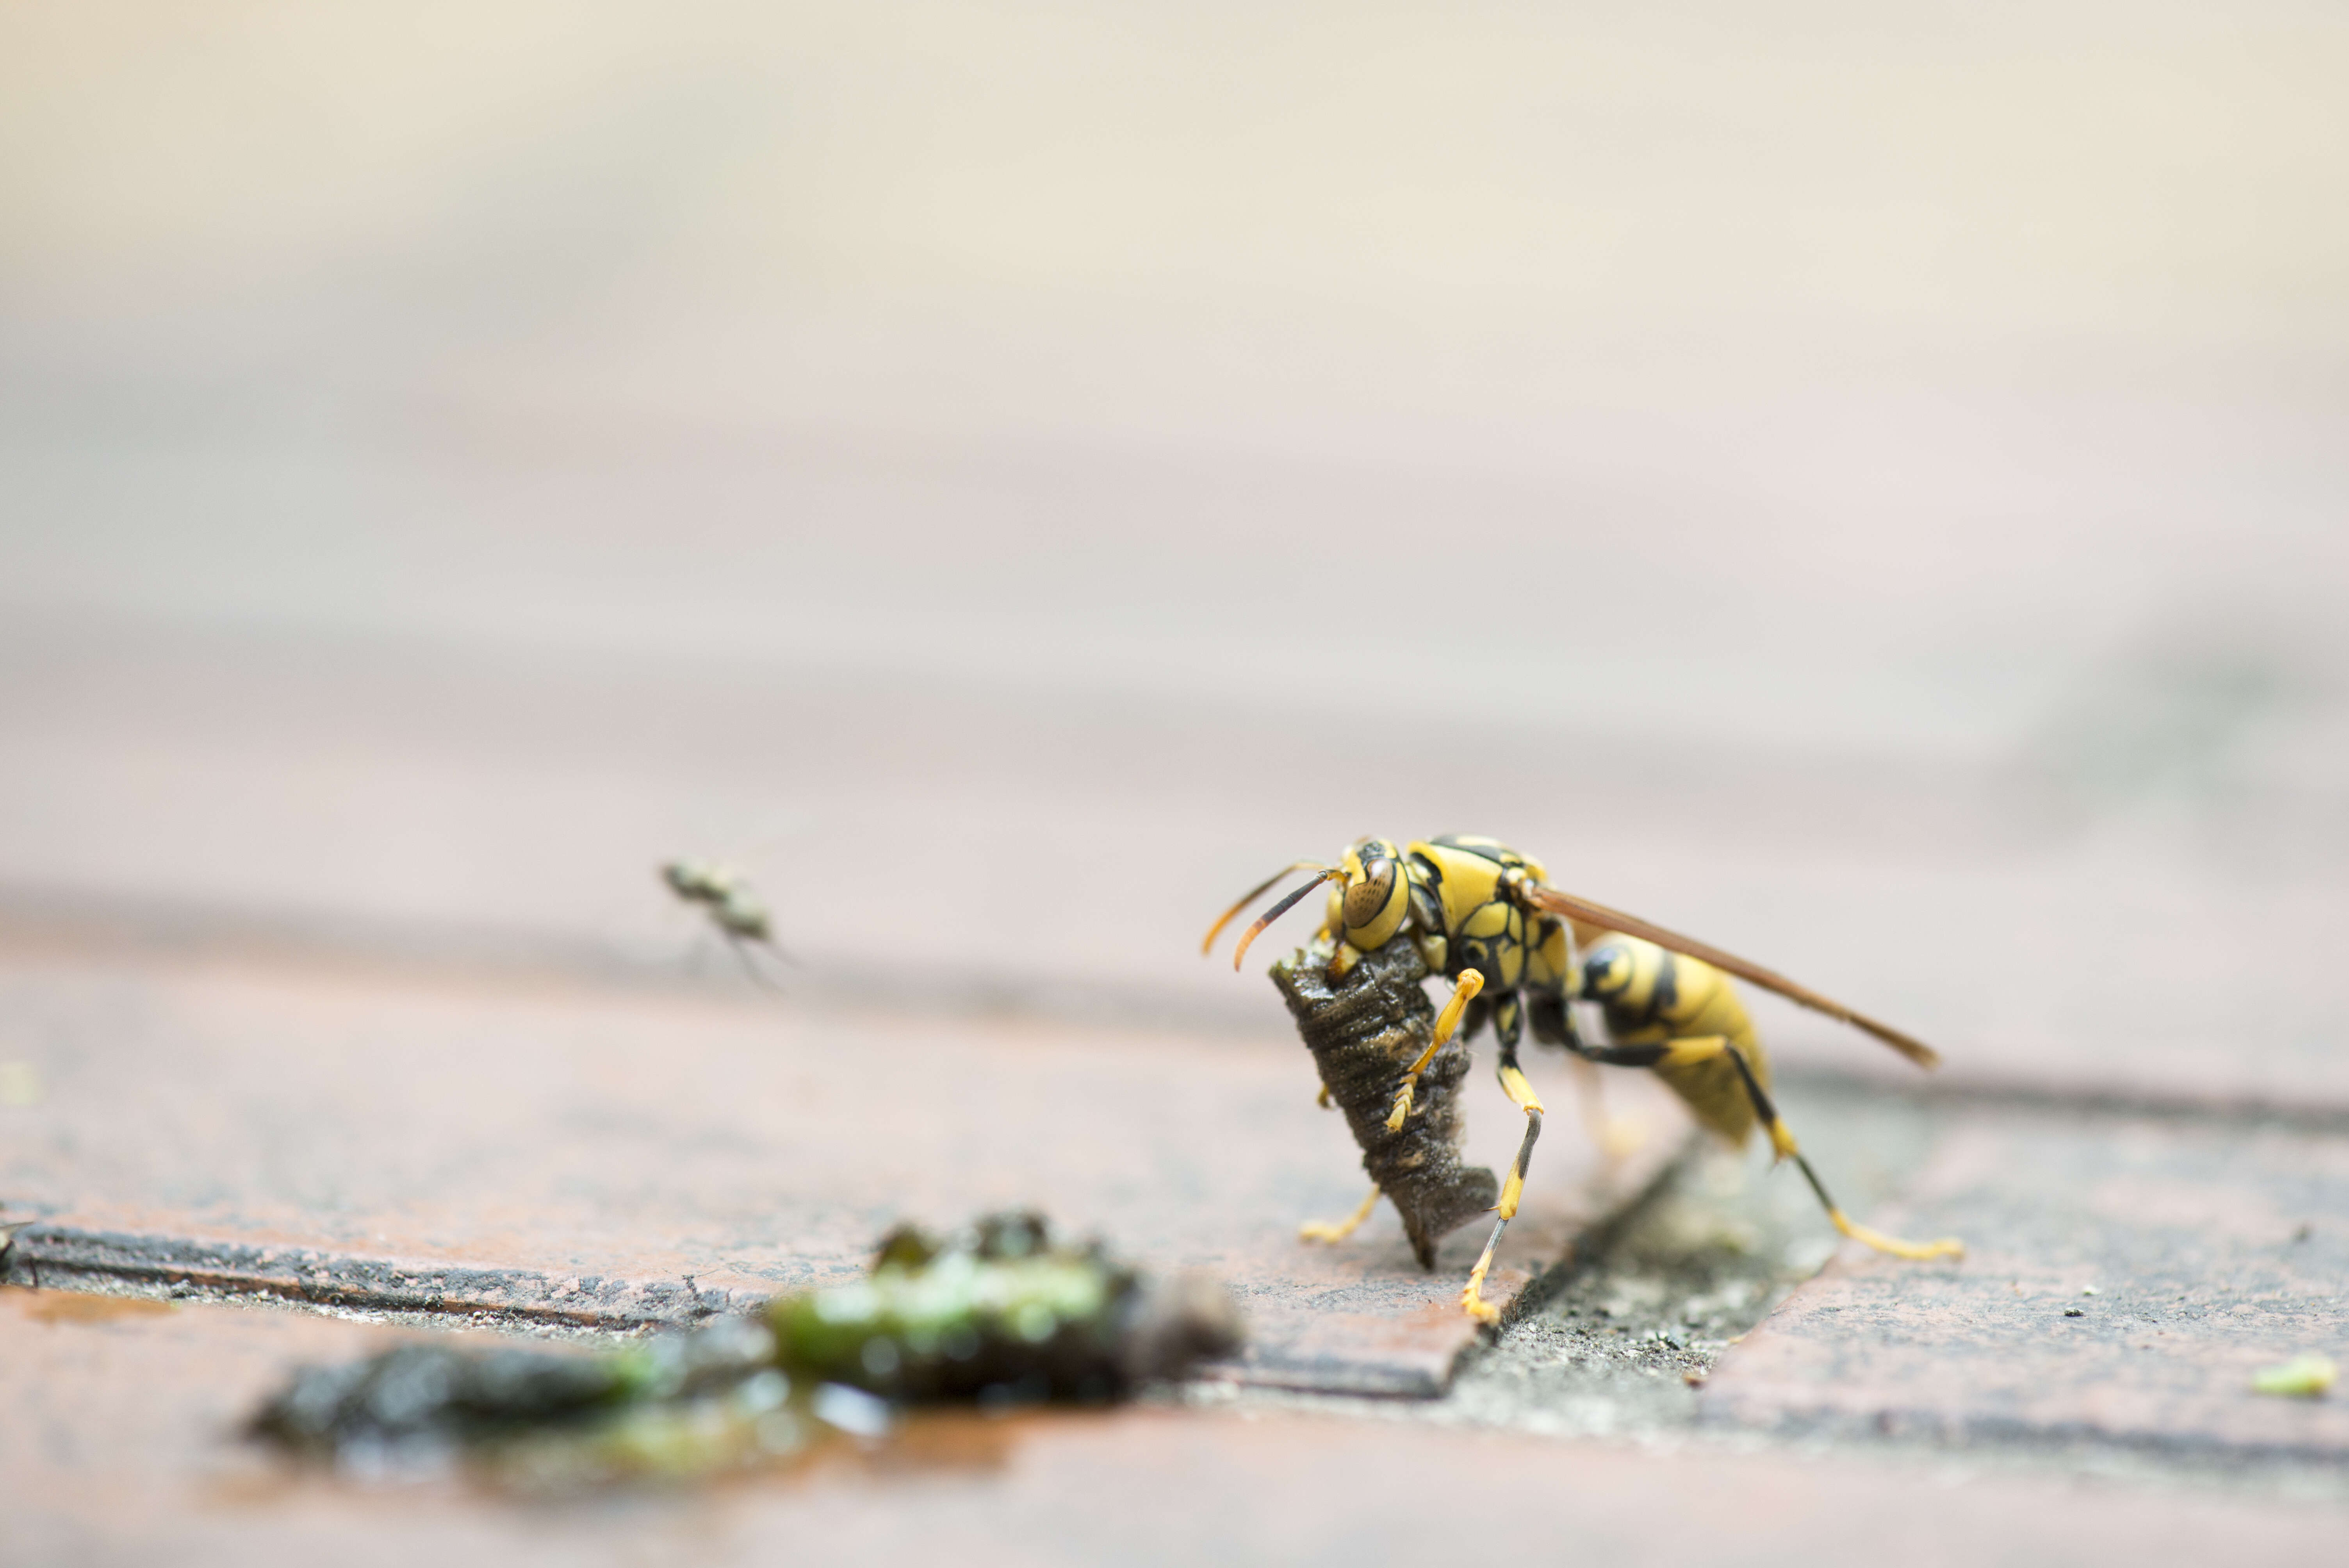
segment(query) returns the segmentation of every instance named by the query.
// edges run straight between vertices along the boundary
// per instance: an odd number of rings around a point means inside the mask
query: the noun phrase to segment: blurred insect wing
[[[1528,895],[1537,907],[1591,925],[1640,938],[1706,964],[1864,1031],[1924,1068],[1939,1066],[1939,1053],[1920,1041],[1758,965],[1636,917],[1542,884],[1532,888]]]

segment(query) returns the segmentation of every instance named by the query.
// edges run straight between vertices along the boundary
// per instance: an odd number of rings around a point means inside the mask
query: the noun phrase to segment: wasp
[[[1775,1157],[1795,1161],[1839,1232],[1879,1251],[1914,1260],[1962,1254],[1957,1241],[1914,1244],[1859,1226],[1845,1216],[1803,1156],[1768,1095],[1766,1056],[1726,976],[1734,975],[1863,1030],[1924,1068],[1938,1065],[1938,1054],[1920,1041],[1745,959],[1551,886],[1544,865],[1490,837],[1452,834],[1401,847],[1381,837],[1358,840],[1336,863],[1296,861],[1244,895],[1207,932],[1203,954],[1234,919],[1292,872],[1312,873],[1247,929],[1233,955],[1237,970],[1256,936],[1319,886],[1330,883],[1316,956],[1325,950],[1330,980],[1342,982],[1367,954],[1402,939],[1415,946],[1429,971],[1453,985],[1426,1048],[1402,1071],[1385,1125],[1399,1130],[1413,1111],[1419,1079],[1457,1029],[1469,1040],[1489,1021],[1497,1040],[1500,1087],[1526,1117],[1526,1132],[1495,1204],[1496,1222],[1461,1295],[1464,1310],[1488,1323],[1499,1315],[1481,1293],[1499,1242],[1518,1206],[1530,1158],[1541,1132],[1544,1107],[1521,1071],[1517,1049],[1528,1022],[1537,1039],[1593,1063],[1652,1068],[1712,1131],[1741,1143],[1757,1120],[1768,1132]],[[1610,1036],[1603,1046],[1583,1040],[1568,1004],[1587,996],[1601,1004]],[[1316,1239],[1339,1240],[1372,1212],[1381,1192],[1376,1189],[1344,1225],[1308,1228]],[[1601,936],[1599,966],[1577,962],[1577,942]]]
[[[660,879],[679,900],[705,910],[713,925],[737,954],[754,981],[771,989],[774,985],[752,960],[750,947],[761,946],[780,959],[785,956],[773,936],[771,917],[767,907],[744,874],[715,862],[677,859],[659,867]]]

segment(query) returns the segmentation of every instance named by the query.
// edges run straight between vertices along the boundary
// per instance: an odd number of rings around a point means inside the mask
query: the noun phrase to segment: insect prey
[[[1490,1169],[1463,1166],[1459,1152],[1464,1129],[1456,1093],[1471,1064],[1465,1047],[1438,1051],[1420,1079],[1415,1114],[1399,1124],[1389,1121],[1397,1063],[1425,1054],[1434,1035],[1435,1013],[1423,985],[1430,972],[1413,944],[1392,943],[1370,952],[1341,982],[1331,982],[1327,965],[1303,950],[1274,965],[1271,973],[1316,1063],[1327,1097],[1341,1109],[1363,1154],[1363,1166],[1373,1183],[1370,1196],[1350,1219],[1340,1224],[1308,1224],[1301,1232],[1307,1240],[1340,1242],[1370,1216],[1382,1193],[1395,1205],[1420,1266],[1432,1269],[1441,1237],[1495,1204],[1499,1184]]]
[[[297,1452],[371,1468],[462,1454],[499,1478],[535,1487],[647,1476],[691,1476],[791,1455],[836,1432],[878,1437],[902,1406],[946,1401],[1005,1406],[1040,1401],[1110,1402],[1237,1347],[1237,1312],[1220,1285],[1195,1278],[1154,1281],[1092,1244],[1058,1243],[1040,1215],[992,1215],[946,1237],[903,1226],[885,1238],[870,1272],[860,1280],[776,1296],[761,1311],[604,1354],[413,1342],[351,1364],[303,1369],[254,1416],[250,1429]]]

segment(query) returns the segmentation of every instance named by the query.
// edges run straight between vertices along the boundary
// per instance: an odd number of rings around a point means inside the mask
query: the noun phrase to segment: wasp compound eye
[[[1344,923],[1350,930],[1369,925],[1385,908],[1392,896],[1398,874],[1395,861],[1381,859],[1364,863],[1362,880],[1351,883],[1345,892],[1342,908]]]

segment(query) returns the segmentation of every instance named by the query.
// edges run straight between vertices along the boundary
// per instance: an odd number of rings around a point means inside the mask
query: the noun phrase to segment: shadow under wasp
[[[1757,1122],[1767,1133],[1775,1157],[1795,1161],[1838,1231],[1880,1252],[1913,1261],[1963,1254],[1957,1240],[1911,1243],[1855,1223],[1836,1204],[1774,1107],[1767,1055],[1729,979],[1732,975],[1865,1031],[1923,1068],[1938,1065],[1939,1055],[1922,1042],[1747,960],[1550,886],[1543,865],[1489,837],[1448,835],[1399,848],[1391,840],[1362,838],[1335,864],[1299,861],[1253,889],[1215,923],[1202,945],[1205,954],[1229,923],[1292,872],[1309,872],[1313,879],[1279,900],[1247,930],[1234,954],[1236,970],[1257,935],[1319,885],[1331,882],[1321,934],[1308,957],[1325,958],[1330,984],[1344,982],[1366,955],[1407,938],[1432,973],[1454,985],[1426,1047],[1402,1071],[1384,1125],[1397,1130],[1412,1114],[1419,1080],[1457,1029],[1468,1040],[1489,1020],[1498,1041],[1500,1086],[1527,1118],[1524,1137],[1496,1203],[1496,1222],[1461,1295],[1464,1309],[1487,1323],[1499,1315],[1481,1292],[1503,1233],[1516,1212],[1545,1109],[1518,1066],[1518,1043],[1528,1021],[1536,1038],[1590,1063],[1652,1069],[1709,1130],[1741,1147]],[[1577,999],[1598,1003],[1608,1026],[1605,1044],[1584,1040],[1568,1005]],[[1309,1238],[1337,1241],[1370,1216],[1381,1193],[1376,1185],[1357,1212],[1341,1225],[1307,1227]]]

